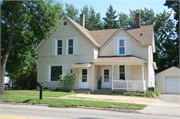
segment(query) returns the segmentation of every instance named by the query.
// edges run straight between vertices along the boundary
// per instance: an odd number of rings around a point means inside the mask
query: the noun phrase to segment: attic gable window
[[[67,25],[67,22],[64,22],[64,25]]]
[[[114,55],[130,55],[130,38],[128,37],[115,37],[113,40],[113,49]]]
[[[119,40],[119,54],[125,54],[125,47],[124,40]]]

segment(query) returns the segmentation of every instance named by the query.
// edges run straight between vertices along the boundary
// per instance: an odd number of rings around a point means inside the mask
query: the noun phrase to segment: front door
[[[88,76],[88,70],[86,69],[81,69],[80,76],[80,80],[79,78],[80,82],[80,88],[84,89],[88,89],[89,87],[88,81],[89,83],[88,79],[89,81]]]
[[[100,87],[104,88],[108,88],[107,89],[111,88],[111,70],[110,69],[112,68],[108,67],[107,68],[105,67],[103,68],[102,69],[102,86]]]

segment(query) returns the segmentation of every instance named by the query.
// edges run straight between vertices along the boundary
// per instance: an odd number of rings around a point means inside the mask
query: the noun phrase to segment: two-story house
[[[93,91],[98,88],[98,82],[101,78],[101,89],[110,89],[114,90],[118,89],[123,90],[137,90],[146,91],[148,87],[155,87],[154,69],[157,69],[156,64],[153,60],[153,54],[155,51],[155,43],[154,38],[153,25],[145,26],[141,26],[141,20],[140,15],[138,12],[136,15],[136,27],[130,29],[124,28],[114,29],[100,30],[90,31],[85,28],[85,17],[82,13],[80,16],[80,25],[64,14],[60,19],[64,22],[56,29],[59,31],[51,30],[52,35],[47,39],[40,42],[36,48],[38,49],[38,71],[37,82],[43,82],[45,87],[52,89],[59,87],[58,83],[59,75],[70,73],[76,75],[75,85],[73,85],[73,89],[89,89]]]

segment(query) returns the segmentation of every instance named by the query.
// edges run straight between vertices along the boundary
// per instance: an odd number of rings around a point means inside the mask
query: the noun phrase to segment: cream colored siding
[[[130,54],[133,55],[143,58],[148,59],[148,47],[146,46],[140,46],[135,40],[130,38]],[[100,56],[113,56],[113,38],[105,47],[100,49]],[[121,30],[114,38],[117,37],[129,37],[125,32]]]
[[[131,79],[134,80],[142,80],[142,65],[131,65]],[[148,86],[148,65],[146,65],[148,64],[144,65],[144,80],[146,80],[146,89]]]
[[[95,56],[94,55],[93,49],[94,47],[90,41],[81,34],[75,27],[71,25],[71,23],[67,21],[67,25],[63,25],[63,24],[59,27],[57,28],[58,32],[56,32],[54,31],[52,35],[46,40],[45,41],[42,46],[38,49],[38,55],[41,56],[52,56],[52,40],[53,38],[58,39],[63,39],[63,47],[64,45],[63,52],[63,56],[67,55],[66,54],[66,38],[78,37],[78,55],[91,55]]]
[[[37,81],[42,82],[44,82],[44,87],[47,87],[55,89],[57,87],[59,87],[58,83],[52,82],[45,82],[45,73],[46,65],[49,64],[67,64],[67,73],[70,73],[70,70],[73,69],[73,73],[76,74],[76,79],[73,89],[78,89],[79,87],[79,72],[75,69],[72,68],[72,65],[78,63],[89,63],[94,60],[94,47],[88,40],[88,39],[83,36],[75,27],[71,25],[71,23],[67,21],[67,25],[62,24],[61,26],[57,28],[58,32],[56,32],[54,31],[52,35],[46,40],[45,41],[38,50],[38,72]],[[70,38],[71,37],[78,37],[78,54],[76,55],[66,55],[66,38]],[[53,56],[52,53],[52,38],[61,39],[63,40],[63,52],[62,56]],[[90,76],[92,75],[91,73],[92,71],[90,67],[90,69]],[[92,84],[90,84],[91,81],[89,81],[90,86],[91,88],[92,86]],[[91,80],[92,80],[92,78],[91,76],[89,80]]]
[[[156,85],[161,91],[161,93],[166,93],[165,86],[165,78],[170,77],[175,77],[180,76],[180,69],[175,67],[171,67],[171,68],[165,70],[155,75],[155,79]]]

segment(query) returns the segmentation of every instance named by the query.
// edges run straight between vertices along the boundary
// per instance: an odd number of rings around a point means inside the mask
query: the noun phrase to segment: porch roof
[[[148,60],[145,60],[145,59],[134,56],[101,56],[97,58],[92,62],[145,62]]]
[[[91,65],[91,63],[77,63],[73,65],[73,68],[84,67],[90,67]]]

